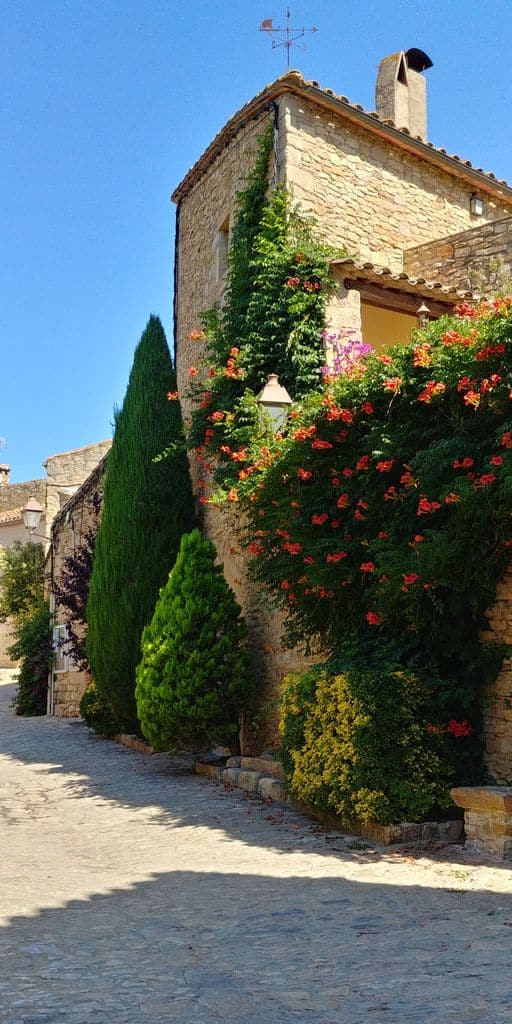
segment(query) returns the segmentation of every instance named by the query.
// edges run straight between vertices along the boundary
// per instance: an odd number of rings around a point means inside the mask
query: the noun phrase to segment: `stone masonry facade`
[[[427,243],[440,236],[473,228],[476,218],[470,213],[469,202],[473,187],[382,140],[372,136],[337,117],[294,95],[284,95],[280,102],[280,126],[283,156],[281,176],[302,208],[313,212],[323,236],[334,247],[345,248],[350,255],[389,267],[393,272],[404,269],[404,250],[420,243]],[[486,206],[485,219],[491,221],[505,217],[511,206],[490,200]]]
[[[47,490],[46,499],[47,521],[50,525],[69,497],[77,488],[81,486],[111,447],[111,440],[105,440],[73,450],[51,456],[45,461],[44,465],[47,471]]]
[[[54,520],[51,533],[52,539],[51,549],[47,565],[47,584],[50,595],[53,581],[58,581],[63,567],[65,557],[75,553],[90,532],[96,533],[99,523],[99,506],[102,495],[107,462],[107,454],[105,454],[82,485],[59,512]],[[69,657],[64,671],[52,670],[50,681],[49,712],[59,717],[74,717],[79,715],[79,704],[90,678],[87,672],[80,671]],[[57,604],[54,608],[54,624],[58,626],[65,621],[65,616]]]
[[[422,276],[430,280],[442,280],[444,284],[455,283],[485,296],[505,286],[510,290],[510,279],[512,275],[512,217],[506,217],[490,223],[480,225],[469,231],[465,231],[418,245],[404,252],[404,271],[414,277]]]
[[[274,122],[274,151],[268,181],[285,183],[302,209],[313,213],[322,238],[354,257],[387,267],[394,273],[420,274],[451,285],[453,279],[433,263],[432,275],[412,262],[414,251],[430,252],[447,235],[504,238],[503,224],[512,218],[512,189],[457,158],[451,158],[385,122],[312,83],[306,83],[297,72],[291,72],[258,95],[227,124],[173,194],[177,207],[175,323],[176,364],[185,420],[191,411],[186,395],[188,369],[205,355],[200,342],[190,340],[189,331],[200,326],[201,313],[222,301],[226,278],[219,271],[219,245],[233,219],[235,196],[254,161],[258,136],[269,122]],[[302,652],[282,649],[280,617],[264,611],[264,600],[247,577],[247,560],[242,537],[226,514],[209,508],[203,512],[205,533],[215,542],[219,560],[250,624],[260,689],[259,729],[247,731],[245,753],[254,753],[277,744],[277,701],[282,675],[306,665]],[[349,315],[348,327],[359,323],[359,295],[345,292],[341,283],[329,309],[329,320],[339,327],[340,317]],[[470,211],[470,198],[477,190],[483,197],[483,215],[477,218]],[[508,719],[497,719],[496,706],[486,717],[489,737],[493,720],[499,733]],[[512,777],[512,715],[507,743]],[[490,737],[488,757],[490,766],[494,756]]]

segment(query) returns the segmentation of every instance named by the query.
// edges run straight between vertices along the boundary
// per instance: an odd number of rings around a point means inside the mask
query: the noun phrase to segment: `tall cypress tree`
[[[140,658],[140,642],[143,629],[152,616],[159,591],[175,561],[182,534],[190,530],[193,523],[193,502],[188,463],[182,440],[182,423],[179,402],[167,400],[167,393],[175,390],[176,380],[163,328],[159,319],[152,315],[137,347],[122,408],[116,412],[114,438],[108,461],[104,492],[103,515],[97,538],[87,606],[87,655],[93,678],[99,691],[111,702],[128,730],[138,729],[134,692],[136,667]],[[177,442],[172,455],[155,463],[154,457]]]

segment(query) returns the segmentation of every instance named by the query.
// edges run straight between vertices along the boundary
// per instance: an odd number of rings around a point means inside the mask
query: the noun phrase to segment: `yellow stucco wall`
[[[374,349],[379,350],[395,344],[402,344],[409,341],[412,331],[417,328],[417,318],[411,315],[381,308],[362,302],[361,307],[361,314],[362,336],[364,342],[371,344]]]

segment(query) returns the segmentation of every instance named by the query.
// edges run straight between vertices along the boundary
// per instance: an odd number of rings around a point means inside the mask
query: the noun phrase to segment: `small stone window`
[[[65,650],[68,639],[68,630],[66,625],[56,625],[53,629],[53,638],[54,666],[54,673],[69,671],[69,660]]]
[[[221,282],[224,278],[227,272],[228,266],[229,240],[230,219],[228,215],[218,229],[215,241],[215,250],[216,278],[217,282]]]

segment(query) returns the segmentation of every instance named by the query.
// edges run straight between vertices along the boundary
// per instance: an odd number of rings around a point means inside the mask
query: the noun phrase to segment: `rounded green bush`
[[[215,546],[195,530],[183,537],[177,559],[166,585],[161,591],[151,623],[144,630],[142,641],[142,659],[138,667],[136,689],[137,710],[143,734],[157,751],[185,745],[199,747],[215,742],[226,743],[237,750],[241,714],[248,704],[252,691],[247,644],[247,632],[240,616],[240,609],[223,575],[222,567],[215,564]]]
[[[90,728],[97,734],[104,737],[110,737],[122,731],[122,723],[120,718],[113,706],[101,693],[97,688],[94,682],[91,682],[82,696],[80,703],[80,713],[86,724]]]

